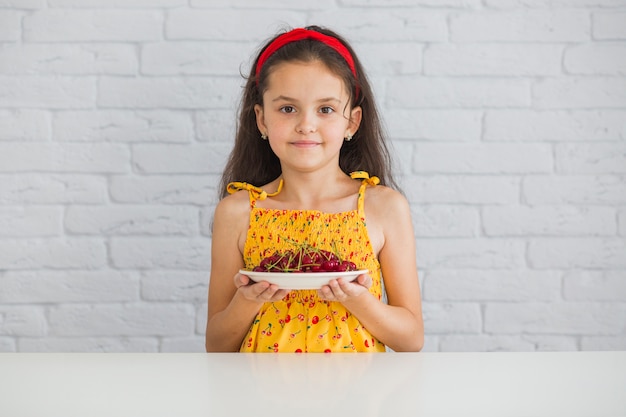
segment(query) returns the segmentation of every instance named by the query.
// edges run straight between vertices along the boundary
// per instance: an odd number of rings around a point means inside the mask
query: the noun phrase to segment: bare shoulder
[[[365,198],[365,212],[368,230],[373,247],[378,256],[390,236],[395,236],[405,233],[412,236],[412,223],[409,205],[407,199],[399,192],[386,186],[377,186],[366,189]]]
[[[247,229],[247,225],[250,209],[249,193],[245,191],[240,191],[225,197],[219,201],[216,207],[214,217],[214,227],[219,227],[223,226],[230,229],[243,227]]]
[[[365,194],[365,206],[367,211],[378,217],[378,215],[382,216],[385,218],[393,218],[394,215],[404,215],[408,213],[409,209],[409,205],[407,200],[403,194],[398,191],[388,187],[379,185],[379,186],[368,188]]]

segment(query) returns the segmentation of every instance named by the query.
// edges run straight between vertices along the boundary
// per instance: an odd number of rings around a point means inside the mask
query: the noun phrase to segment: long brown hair
[[[335,38],[345,45],[353,58],[357,77],[354,76],[345,59],[331,47],[319,41],[307,39],[288,43],[271,55],[263,65],[257,79],[255,75],[257,63],[260,55],[280,34],[269,40],[260,50],[250,71],[241,100],[235,142],[222,176],[219,190],[221,198],[227,195],[226,187],[228,183],[235,181],[245,182],[259,186],[269,183],[281,175],[281,166],[278,158],[271,149],[268,141],[262,140],[257,126],[254,108],[256,104],[262,105],[262,97],[267,85],[267,78],[273,67],[284,62],[305,62],[320,61],[343,80],[350,94],[350,105],[362,107],[362,120],[359,128],[350,141],[344,141],[340,152],[339,163],[341,169],[347,174],[356,171],[365,171],[380,178],[380,184],[399,189],[392,175],[391,160],[386,137],[366,74],[352,47],[341,37],[333,31],[317,26],[309,26],[305,29],[316,31]]]

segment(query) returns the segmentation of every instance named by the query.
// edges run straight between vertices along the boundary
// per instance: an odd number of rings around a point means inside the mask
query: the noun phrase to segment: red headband
[[[323,43],[329,46],[342,56],[347,63],[356,81],[357,75],[353,58],[346,46],[337,39],[319,32],[303,28],[298,28],[290,31],[279,36],[271,43],[267,47],[261,54],[257,62],[256,69],[256,78],[258,83],[259,75],[263,66],[269,57],[275,53],[279,49],[289,43],[306,39],[312,39]],[[358,86],[356,93],[358,97]]]

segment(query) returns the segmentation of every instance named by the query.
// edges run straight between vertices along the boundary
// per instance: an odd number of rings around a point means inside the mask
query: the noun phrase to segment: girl
[[[360,62],[347,42],[331,31],[317,27],[295,29],[277,36],[265,45],[256,59],[245,87],[235,144],[223,174],[220,200],[214,214],[206,339],[206,351],[277,352],[384,352],[386,346],[396,351],[419,351],[423,344],[423,324],[415,255],[415,245],[409,206],[405,198],[397,191],[390,171],[389,156],[369,84]],[[350,283],[339,277],[317,290],[285,290],[265,281],[255,282],[238,270],[252,270],[265,257],[272,253],[289,249],[298,244],[306,244],[338,253],[341,259],[353,261],[360,270],[370,271]],[[384,290],[388,302],[382,302]]]

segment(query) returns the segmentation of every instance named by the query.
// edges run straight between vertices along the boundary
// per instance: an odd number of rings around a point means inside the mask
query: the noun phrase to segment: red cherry
[[[319,321],[319,317],[317,316],[313,316],[311,321],[313,325],[314,324],[317,324]]]
[[[324,261],[321,266],[324,271],[331,272],[336,271],[336,270],[339,265],[338,261],[334,260],[326,260],[328,261]]]

